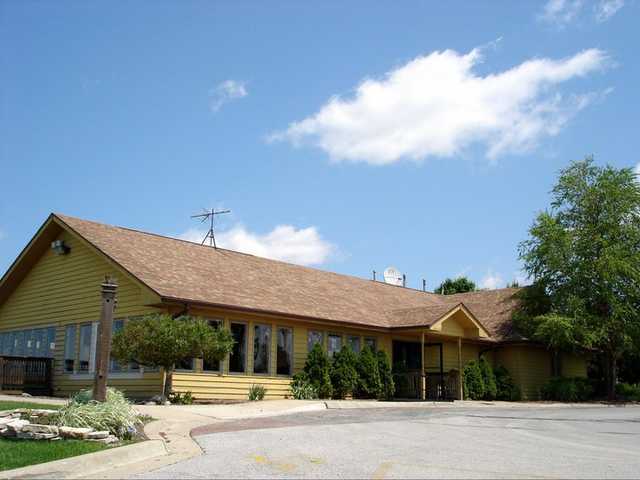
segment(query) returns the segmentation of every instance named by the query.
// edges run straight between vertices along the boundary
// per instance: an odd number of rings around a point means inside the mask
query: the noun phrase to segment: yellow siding
[[[496,364],[504,366],[509,371],[515,382],[522,390],[523,400],[538,400],[540,389],[550,378],[551,374],[551,358],[549,353],[546,349],[529,346],[507,346],[496,351]]]
[[[100,286],[106,274],[116,278],[119,285],[116,318],[145,314],[156,310],[142,305],[142,297],[148,293],[139,285],[72,234],[63,231],[59,236],[71,249],[69,254],[60,256],[48,250],[41,257],[7,300],[0,307],[0,331],[4,331],[51,326],[56,326],[56,340],[54,354],[54,394],[66,396],[91,384],[92,378],[77,379],[63,372],[65,325],[99,321],[101,303]],[[161,384],[160,373],[147,373],[136,379],[112,379],[109,383],[133,396],[150,396],[159,393]]]
[[[562,370],[562,375],[566,377],[587,377],[587,358],[584,356],[575,355],[575,354],[564,353],[562,356],[561,366]]]
[[[194,373],[176,372],[173,377],[173,390],[179,392],[190,391],[194,397],[200,400],[215,399],[247,400],[250,386],[254,384],[263,385],[266,389],[266,399],[280,399],[290,397],[290,377],[273,377],[258,375],[221,375],[202,373]]]

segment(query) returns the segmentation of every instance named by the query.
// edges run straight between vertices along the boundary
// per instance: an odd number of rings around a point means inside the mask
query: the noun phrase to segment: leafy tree
[[[381,382],[381,390],[379,396],[380,399],[389,400],[393,399],[395,394],[395,386],[390,362],[389,357],[386,352],[382,350],[377,350],[376,355],[379,374]]]
[[[485,388],[481,371],[478,362],[473,360],[466,364],[463,370],[463,391],[465,399],[479,400],[484,398],[485,392]]]
[[[519,324],[555,350],[563,348],[587,348],[599,351],[605,359],[607,392],[610,399],[615,398],[616,364],[626,351],[640,346],[640,184],[630,168],[617,169],[610,166],[602,167],[595,166],[592,158],[586,158],[561,171],[558,182],[552,191],[551,209],[539,214],[529,232],[531,237],[520,244],[520,256],[529,275],[535,282],[535,308],[525,307],[532,315],[521,314]],[[542,313],[535,316],[535,309]],[[546,302],[548,309],[541,308]]]
[[[358,380],[357,395],[362,398],[376,398],[379,396],[382,386],[377,358],[369,346],[365,345],[358,356],[357,369],[359,379]]]
[[[192,358],[201,358],[213,361],[221,360],[232,349],[234,341],[229,331],[222,328],[212,329],[206,321],[188,316],[182,316],[175,318],[167,314],[152,314],[137,320],[127,322],[124,328],[114,334],[111,354],[113,358],[124,363],[134,361],[142,365],[153,368],[162,367],[165,372],[165,381],[163,389],[163,398],[168,398],[172,388],[172,375],[177,363]]]
[[[481,356],[479,362],[479,367],[481,374],[484,386],[484,394],[483,398],[487,400],[492,400],[496,399],[497,395],[497,389],[496,378],[492,367],[488,361],[486,360],[484,356]]]
[[[333,391],[330,374],[331,368],[331,363],[329,358],[319,343],[316,343],[308,355],[305,363],[304,370],[308,380],[313,387],[319,398],[331,398]]]
[[[333,394],[334,398],[344,398],[348,395],[352,394],[357,385],[358,379],[358,374],[356,369],[357,361],[357,357],[349,345],[344,345],[340,351],[334,354],[331,371],[331,382],[333,389]]]
[[[434,291],[434,293],[448,295],[459,293],[471,292],[476,290],[476,286],[474,282],[469,279],[465,277],[459,277],[454,279],[446,278]]]
[[[519,401],[521,398],[521,392],[508,371],[504,366],[498,366],[494,371],[496,382],[496,399],[506,401]]]

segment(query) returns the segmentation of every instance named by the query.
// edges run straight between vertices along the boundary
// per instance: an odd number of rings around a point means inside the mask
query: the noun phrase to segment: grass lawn
[[[61,408],[61,405],[55,405],[34,403],[26,401],[8,401],[0,400],[0,411],[18,409],[18,408],[39,409],[49,409],[56,410]]]
[[[96,442],[89,442],[78,440],[41,441],[29,440],[0,439],[0,471],[41,463],[98,451],[99,451],[110,447]]]

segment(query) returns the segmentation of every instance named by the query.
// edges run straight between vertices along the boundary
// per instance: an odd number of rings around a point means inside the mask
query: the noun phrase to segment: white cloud
[[[624,0],[601,0],[598,5],[595,6],[595,13],[594,13],[596,21],[601,23],[608,20],[620,10],[624,5]]]
[[[451,157],[460,154],[468,145],[477,144],[486,146],[486,156],[492,160],[506,153],[520,153],[533,148],[543,137],[556,135],[571,117],[598,97],[595,93],[562,95],[557,88],[562,83],[604,68],[608,65],[608,56],[600,49],[588,49],[568,58],[557,60],[545,58],[530,59],[508,70],[480,76],[473,69],[483,60],[482,48],[476,48],[464,55],[451,50],[437,51],[413,60],[389,72],[382,79],[368,79],[359,84],[351,98],[332,97],[315,115],[289,125],[286,130],[269,136],[270,141],[286,140],[294,145],[311,144],[327,152],[334,161],[361,161],[377,165],[391,164],[406,159],[417,161],[430,157]]]
[[[489,269],[486,275],[481,279],[480,284],[480,288],[485,289],[494,289],[501,288],[505,286],[505,282],[501,275],[492,271],[493,270]]]
[[[555,25],[559,27],[562,27],[570,23],[576,19],[583,6],[583,0],[549,0],[545,5],[542,12],[539,16],[541,20]]]
[[[251,254],[263,257],[304,265],[317,265],[325,263],[335,252],[335,246],[323,239],[315,227],[311,227],[298,229],[290,225],[278,225],[271,231],[262,235],[251,232],[241,225],[237,225],[229,230],[216,232],[216,242],[219,247]],[[197,229],[191,229],[179,236],[180,239],[201,243],[207,232]]]
[[[209,95],[210,97],[210,109],[214,112],[219,111],[222,106],[230,101],[242,98],[248,95],[245,82],[242,82],[234,80],[226,80],[218,85],[210,91]]]

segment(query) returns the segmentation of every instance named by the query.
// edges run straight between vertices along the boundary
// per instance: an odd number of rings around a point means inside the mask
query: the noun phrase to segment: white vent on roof
[[[385,283],[393,285],[402,286],[403,284],[403,276],[401,272],[397,268],[393,267],[389,267],[385,269],[383,274]]]

